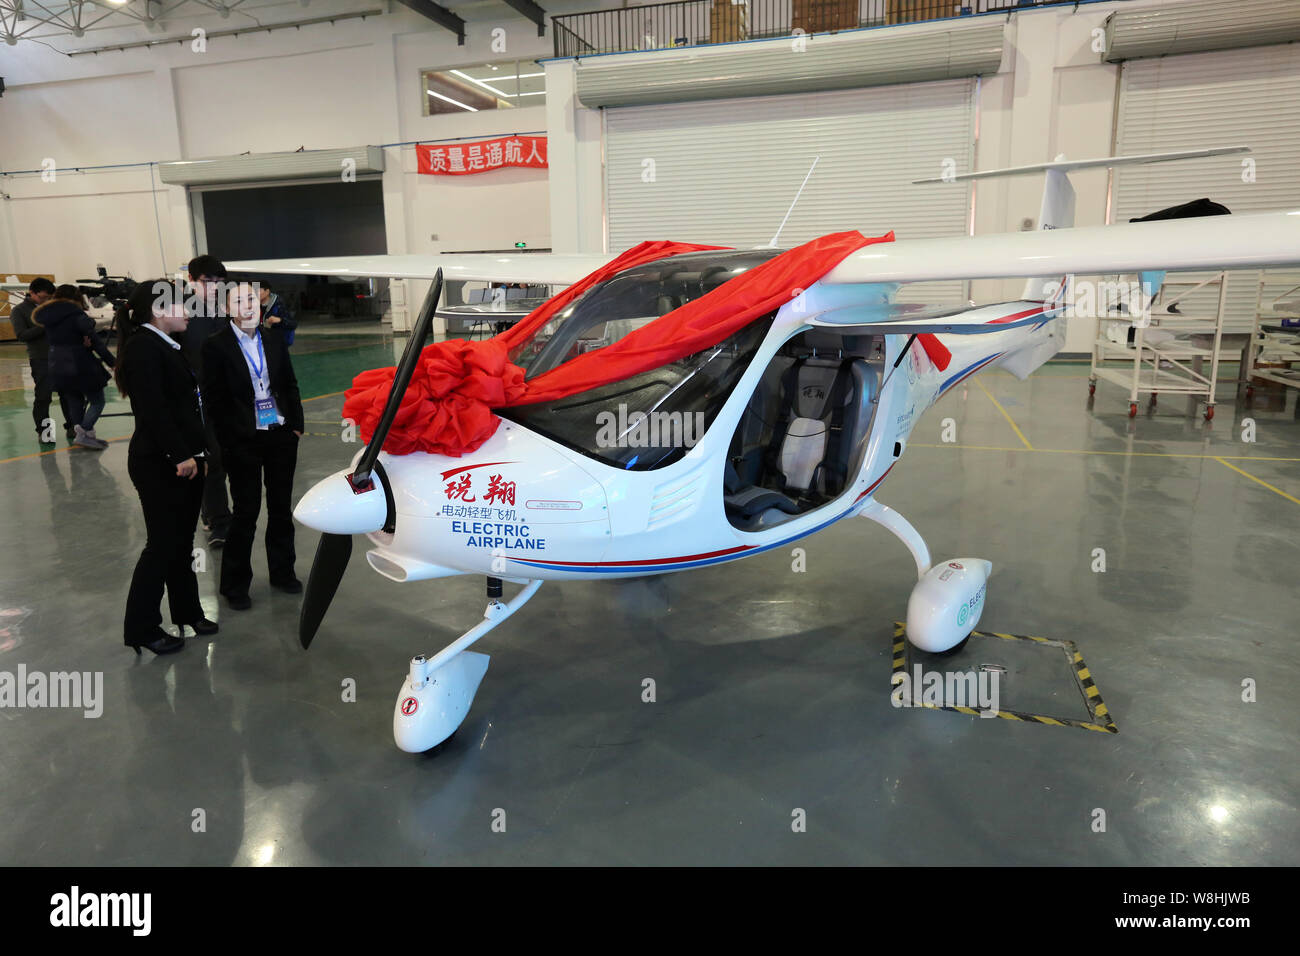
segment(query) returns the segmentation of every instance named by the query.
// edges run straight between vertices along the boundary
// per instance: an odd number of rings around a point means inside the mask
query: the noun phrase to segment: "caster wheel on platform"
[[[1094,396],[1096,389],[1096,382],[1090,382],[1088,387],[1088,391],[1090,396]]]
[[[1206,421],[1212,421],[1214,417],[1214,406],[1210,405],[1212,406],[1207,406],[1204,417]]]
[[[1135,402],[1131,402],[1129,407],[1128,418],[1135,418],[1138,412],[1138,404]]]
[[[1248,386],[1245,390],[1245,398],[1247,402],[1251,402],[1253,400],[1254,392],[1254,386]]]

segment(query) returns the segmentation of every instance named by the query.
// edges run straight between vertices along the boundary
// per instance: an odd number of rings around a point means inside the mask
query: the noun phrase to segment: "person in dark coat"
[[[283,334],[275,327],[260,328],[261,311],[255,286],[242,282],[230,292],[228,303],[232,320],[204,344],[203,404],[219,443],[230,483],[233,515],[221,562],[220,590],[234,610],[250,608],[249,587],[253,577],[251,557],[264,482],[268,515],[264,537],[271,585],[290,594],[303,589],[294,572],[295,554],[291,496],[299,440],[305,424],[298,386]]]
[[[141,500],[148,538],[135,567],[127,599],[124,623],[124,642],[138,653],[143,646],[160,655],[182,649],[183,638],[161,628],[160,600],[165,586],[172,621],[182,629],[188,625],[201,635],[216,633],[218,626],[204,616],[192,562],[193,540],[202,501],[206,443],[197,379],[173,336],[184,332],[188,319],[183,303],[175,301],[174,288],[164,278],[141,284],[132,295],[129,315],[133,330],[122,349],[116,375],[119,391],[130,400],[136,426],[128,448],[128,472]]]
[[[53,297],[55,290],[53,281],[39,276],[30,283],[28,292],[21,303],[13,307],[10,317],[17,339],[25,344],[34,385],[33,419],[38,436],[43,443],[53,442],[55,433],[48,419],[53,390],[50,383],[49,368],[49,346],[44,327],[32,321],[32,317],[35,310]],[[70,442],[76,437],[65,409],[63,414],[65,431]],[[60,394],[61,407],[66,404]]]
[[[181,338],[183,352],[201,381],[203,377],[203,343],[227,324],[226,303],[227,270],[221,260],[212,255],[200,255],[191,260],[187,267],[192,293],[187,299],[187,310],[190,316],[189,326]],[[208,547],[215,549],[223,547],[229,528],[231,516],[226,489],[226,475],[218,444],[210,419],[206,422],[209,454],[207,479],[205,484],[202,519],[209,532]]]
[[[73,444],[97,450],[105,449],[108,443],[96,437],[94,427],[106,404],[104,388],[112,377],[105,367],[113,368],[115,360],[95,328],[93,320],[85,313],[85,299],[75,285],[62,285],[56,288],[55,296],[34,311],[33,320],[44,327],[49,346],[49,373],[51,386],[63,397],[74,431]]]
[[[258,283],[259,300],[261,307],[261,319],[263,328],[276,326],[283,334],[286,346],[292,346],[297,323],[285,302],[279,295],[271,291],[268,285]]]

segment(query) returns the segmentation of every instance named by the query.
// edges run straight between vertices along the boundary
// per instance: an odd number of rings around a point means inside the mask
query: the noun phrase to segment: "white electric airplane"
[[[1072,228],[1074,196],[1067,174],[1071,169],[1221,155],[1245,150],[1237,148],[1027,166],[998,173],[1047,173],[1039,232],[879,243],[857,251],[776,311],[709,349],[624,381],[550,403],[501,409],[499,429],[480,447],[462,457],[380,451],[429,329],[442,278],[569,285],[610,261],[609,255],[434,255],[230,262],[231,271],[434,279],[374,436],[350,465],[318,483],[297,505],[296,519],[323,533],[304,597],[299,638],[309,646],[348,562],[353,534],[369,537],[369,566],[399,583],[472,573],[487,577],[489,599],[482,621],[435,655],[414,657],[394,708],[397,746],[410,753],[432,749],[461,725],[487,667],[488,657],[466,649],[528,602],[544,581],[654,575],[736,560],[778,548],[853,515],[868,518],[893,532],[909,549],[919,576],[907,608],[907,637],[920,648],[937,653],[959,646],[979,621],[990,563],[974,557],[935,562],[917,530],[875,497],[924,411],[946,392],[979,371],[1002,367],[1023,379],[1060,349],[1064,335],[1060,317],[1070,275],[1142,273],[1152,296],[1166,270],[1257,268],[1300,264],[1300,211]],[[628,269],[593,287],[535,335],[519,360],[529,379],[584,350],[601,347],[778,254],[776,249],[692,252]],[[1030,277],[1047,293],[989,306],[930,309],[893,304],[899,284],[922,280]],[[658,413],[660,423],[702,422],[704,428],[690,448],[670,426],[654,436],[636,413]],[[952,357],[941,369],[917,338],[935,335]],[[502,580],[524,585],[510,600],[502,600]]]

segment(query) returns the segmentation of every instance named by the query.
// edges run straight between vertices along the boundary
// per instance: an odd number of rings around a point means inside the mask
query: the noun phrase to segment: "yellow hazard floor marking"
[[[1216,456],[1215,460],[1234,471],[1266,488],[1271,491],[1292,502],[1300,505],[1300,500],[1269,483],[1230,463],[1221,456]]]
[[[1033,447],[1024,434],[1003,406],[984,385],[977,377],[975,383],[993,403],[1003,416],[1024,445],[1025,449],[1033,450]]]
[[[1112,734],[1118,734],[1119,730],[1102,699],[1098,689],[1074,642],[1033,636],[981,631],[972,631],[972,636],[991,637],[1015,641],[1031,641],[1058,647],[1067,653],[1075,669],[1076,684],[1093,720],[1086,721],[1006,710],[998,710],[992,715],[1004,719],[1083,729]],[[891,696],[895,686],[894,675],[907,672],[909,668],[910,646],[905,638],[906,625],[896,620],[892,647]],[[940,705],[921,703],[924,708],[950,711],[979,716],[980,710],[971,707]]]

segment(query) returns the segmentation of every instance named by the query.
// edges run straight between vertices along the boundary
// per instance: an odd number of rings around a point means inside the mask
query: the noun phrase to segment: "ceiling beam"
[[[546,14],[545,10],[531,0],[504,0],[505,3],[521,15],[537,25],[537,37],[544,37],[544,30]]]
[[[458,45],[465,45],[465,21],[450,10],[429,0],[396,0],[402,5],[420,14],[457,35]]]

